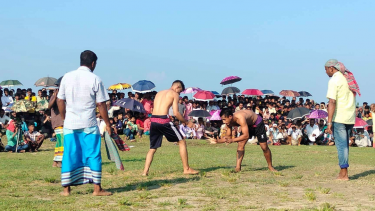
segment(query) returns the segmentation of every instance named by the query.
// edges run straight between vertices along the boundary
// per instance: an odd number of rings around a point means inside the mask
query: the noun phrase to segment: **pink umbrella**
[[[356,116],[354,128],[363,128],[367,126],[368,126],[367,122],[364,120],[360,118],[357,118]]]
[[[229,84],[233,84],[234,83],[242,80],[243,79],[237,76],[230,76],[225,78],[221,81],[221,83],[219,84],[225,85]]]
[[[188,94],[197,92],[203,90],[197,87],[190,87],[186,89],[182,92],[184,94]]]
[[[319,119],[328,117],[328,113],[322,110],[315,110],[311,112],[309,118],[315,119]]]
[[[215,96],[212,92],[208,91],[200,90],[202,91],[198,91],[193,97],[197,100],[209,100],[209,101],[214,99],[215,97]]]
[[[247,89],[243,91],[242,94],[244,95],[259,96],[263,95],[263,94],[260,90],[256,89]]]
[[[292,90],[282,90],[279,94],[286,97],[297,97],[301,95],[297,92]]]
[[[211,117],[207,117],[207,119],[211,120],[209,121],[221,120],[220,114],[221,110],[212,110],[210,113]]]

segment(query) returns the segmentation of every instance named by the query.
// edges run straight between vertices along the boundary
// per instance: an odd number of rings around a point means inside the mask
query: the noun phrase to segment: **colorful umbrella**
[[[37,86],[41,86],[46,87],[55,86],[55,84],[57,80],[56,78],[50,77],[45,77],[38,79],[35,83],[34,85]]]
[[[356,116],[354,128],[363,128],[368,126],[368,125],[366,121],[360,118],[357,118]]]
[[[145,93],[150,92],[155,88],[155,84],[153,82],[145,80],[142,80],[132,85],[132,88],[134,92]]]
[[[230,76],[225,78],[221,81],[221,83],[219,84],[225,85],[229,84],[233,84],[234,83],[242,80],[243,79],[237,76]]]
[[[194,100],[203,101],[207,101],[205,100],[209,101],[213,100],[215,97],[215,96],[212,92],[208,91],[201,90],[203,91],[198,91],[193,97],[196,99]]]
[[[274,92],[271,90],[261,90],[261,92],[265,95],[274,95]]]
[[[260,90],[256,89],[247,89],[243,91],[242,94],[244,95],[259,96],[263,95],[263,94]]]
[[[302,107],[297,107],[299,108],[296,108],[292,110],[288,113],[287,119],[291,119],[293,121],[299,119],[301,119],[305,116],[310,114],[310,110],[306,108]],[[311,119],[311,116],[310,117]]]
[[[219,95],[221,94],[215,91],[210,91],[215,95]]]
[[[23,84],[17,80],[4,80],[6,81],[2,81],[0,84],[0,85],[5,87],[18,86],[22,86]]]
[[[115,84],[109,87],[108,90],[112,91],[113,90],[120,90],[127,89],[131,88],[131,85],[127,83],[117,83],[119,84]]]
[[[207,117],[207,119],[209,119],[211,121],[216,121],[221,120],[220,114],[221,110],[212,110],[210,113],[211,117]]]
[[[48,106],[49,102],[45,99],[38,101],[36,105],[36,111],[38,111],[47,110],[48,108]]]
[[[207,117],[211,116],[210,113],[205,110],[195,110],[191,111],[188,115],[188,116],[197,117]]]
[[[305,91],[302,91],[298,92],[300,95],[300,97],[307,97],[312,96],[309,92]]]
[[[297,92],[292,90],[282,90],[279,94],[286,97],[297,97],[301,95]]]
[[[202,90],[203,89],[201,89],[197,87],[190,87],[186,89],[181,93],[185,94],[188,94],[195,93]]]
[[[143,106],[140,102],[133,99],[128,98],[125,98],[118,100],[113,104],[116,106],[118,106],[129,109],[132,111],[143,113],[147,113],[146,112]]]
[[[313,110],[315,111],[311,111],[309,118],[315,119],[319,119],[328,117],[328,113],[326,111],[322,110]]]
[[[227,95],[240,93],[240,90],[238,88],[234,87],[228,87],[224,89],[221,94],[223,95]]]

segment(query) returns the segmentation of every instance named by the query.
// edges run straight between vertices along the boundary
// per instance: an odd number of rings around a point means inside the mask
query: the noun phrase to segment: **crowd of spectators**
[[[243,95],[224,96],[224,95],[213,101],[197,101],[190,99],[186,96],[180,98],[178,108],[180,113],[188,120],[195,124],[195,128],[190,128],[173,118],[173,112],[170,112],[171,119],[185,139],[206,139],[210,137],[224,137],[227,126],[220,121],[210,121],[206,118],[200,117],[190,117],[189,113],[194,110],[205,110],[209,112],[226,108],[230,108],[235,112],[241,110],[251,110],[262,117],[266,128],[269,145],[334,145],[334,137],[326,131],[326,119],[311,119],[305,118],[298,120],[292,121],[287,118],[289,112],[298,107],[304,107],[310,110],[321,110],[328,111],[325,102],[317,103],[313,100],[295,97],[290,100],[285,97],[267,96],[247,97]],[[4,113],[13,103],[19,100],[27,100],[35,102],[42,100],[49,100],[53,94],[53,90],[40,89],[35,95],[32,89],[23,89],[11,90],[5,89],[0,91],[1,102],[0,107],[0,136],[7,135],[8,144],[0,143],[0,150],[15,152],[18,144],[17,152],[38,151],[44,139],[49,138],[53,141],[54,137],[49,110],[39,111],[32,110],[24,113]],[[125,93],[115,91],[109,92],[110,100],[107,105],[113,136],[118,138],[122,137],[132,142],[141,137],[149,134],[151,122],[150,118],[153,108],[153,98],[157,92],[152,92],[143,94],[128,92],[126,97],[141,102],[147,113],[138,113],[115,105],[115,101],[125,98]],[[372,146],[373,134],[372,127],[353,129],[353,134],[350,140],[350,146],[366,147]],[[371,108],[366,102],[356,109],[356,116],[366,121],[372,119],[375,109],[375,105]],[[97,121],[102,134],[105,128],[105,123],[101,119],[100,114],[97,112]],[[232,127],[233,138],[241,133],[241,128]],[[249,142],[254,144],[258,143],[255,137],[250,137]]]

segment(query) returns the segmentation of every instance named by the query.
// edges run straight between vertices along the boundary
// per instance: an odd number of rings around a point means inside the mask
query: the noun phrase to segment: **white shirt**
[[[211,112],[213,110],[219,110],[221,109],[217,106],[215,105],[209,106],[211,105],[207,106],[207,109],[205,109],[209,112]]]
[[[7,120],[9,123],[10,119],[10,118],[4,114],[4,116],[2,117],[0,117],[0,125],[4,125]]]
[[[96,116],[95,113],[96,107],[96,103],[104,102],[109,100],[109,96],[100,78],[93,73],[91,71],[88,67],[82,66],[76,70],[65,74],[61,82],[59,92],[57,97],[61,99],[66,101],[66,115],[64,123],[64,128],[71,129],[82,129],[97,126]]]
[[[309,123],[306,127],[307,134],[309,139],[311,142],[315,142],[317,136],[318,137],[320,135],[320,131],[318,126],[314,124],[312,128]],[[315,137],[312,135],[315,134]]]
[[[298,136],[302,136],[302,133],[300,129],[296,129],[294,132],[292,128],[289,128],[288,131],[288,135],[291,135],[293,140],[296,140],[300,137]]]
[[[182,124],[179,126],[179,130],[182,135],[184,138],[188,138],[196,136],[195,130],[192,129],[186,126],[183,126]]]
[[[11,96],[7,95],[9,96],[6,96],[5,95],[1,97],[1,101],[3,106],[3,109],[7,107],[6,106],[8,105],[9,102],[9,104],[13,103],[13,98]]]

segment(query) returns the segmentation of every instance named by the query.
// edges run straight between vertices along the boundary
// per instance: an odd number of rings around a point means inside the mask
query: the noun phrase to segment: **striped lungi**
[[[57,162],[61,162],[63,157],[64,147],[63,145],[64,141],[63,131],[63,127],[58,127],[54,130],[56,137],[56,143],[55,147],[54,158],[53,160]]]
[[[73,130],[65,128],[63,129],[64,133],[64,150],[62,164],[62,171],[61,178],[62,186],[71,186],[84,184],[89,183],[100,184],[101,182],[102,166],[101,149],[101,138],[99,130],[97,126],[88,128]]]

